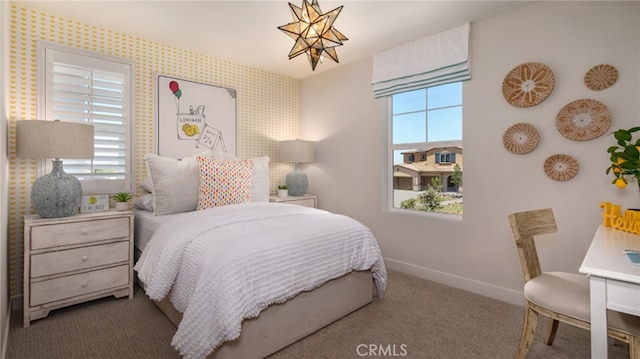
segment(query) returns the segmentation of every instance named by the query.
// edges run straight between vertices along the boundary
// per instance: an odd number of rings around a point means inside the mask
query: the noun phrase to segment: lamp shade
[[[64,172],[61,158],[83,158],[92,159],[94,155],[94,131],[93,126],[88,124],[54,121],[34,121],[17,121],[16,126],[16,156],[22,158],[53,158],[51,172],[38,178],[32,185],[31,196],[31,204],[37,214],[45,218],[54,218],[70,216],[78,212],[83,194],[81,184],[77,178]]]
[[[93,125],[88,124],[57,121],[27,120],[16,122],[16,157],[23,158],[82,158],[90,159],[94,158],[94,130]]]
[[[283,162],[292,162],[299,163],[310,162],[314,162],[315,156],[314,142],[311,141],[299,140],[280,141],[280,160]]]

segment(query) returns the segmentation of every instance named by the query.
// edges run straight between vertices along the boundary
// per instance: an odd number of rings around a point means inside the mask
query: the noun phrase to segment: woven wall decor
[[[575,141],[581,141],[590,140],[599,137],[607,131],[611,124],[611,114],[607,106],[597,100],[591,99],[581,99],[572,102],[564,106],[558,113],[556,117],[556,126],[559,132],[565,137]]]
[[[544,170],[547,176],[552,179],[558,181],[564,181],[568,180],[572,178],[578,173],[579,167],[577,160],[570,156],[565,154],[556,154],[547,158],[544,163]]]
[[[538,104],[546,99],[552,91],[554,86],[554,75],[551,69],[545,64],[534,62],[522,64],[512,69],[505,77],[502,84],[502,89],[503,95],[507,102],[516,107],[530,107]]]
[[[603,90],[610,87],[616,83],[618,79],[618,72],[616,68],[610,65],[605,64],[601,64],[593,67],[585,74],[584,78],[584,82],[587,88],[592,90],[597,91]]]
[[[526,123],[517,123],[507,129],[503,136],[503,145],[508,151],[517,154],[525,154],[531,152],[537,147],[540,137],[538,130],[533,125]]]

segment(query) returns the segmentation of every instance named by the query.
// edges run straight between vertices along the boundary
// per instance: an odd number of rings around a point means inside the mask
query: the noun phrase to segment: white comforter
[[[355,270],[372,270],[378,296],[382,294],[386,285],[386,272],[382,256],[376,241],[370,230],[352,218],[302,206],[267,203],[248,203],[193,212],[193,217],[170,220],[163,224],[149,242],[135,268],[148,296],[154,300],[160,300],[168,295],[176,309],[183,312],[183,318],[171,343],[186,358],[204,358],[225,341],[236,339],[240,335],[242,319],[255,317],[270,304],[283,302],[301,292],[311,290],[330,280]]]

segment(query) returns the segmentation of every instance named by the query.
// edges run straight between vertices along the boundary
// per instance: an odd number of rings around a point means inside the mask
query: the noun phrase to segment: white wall
[[[621,191],[610,184],[612,177],[604,175],[609,160],[605,149],[614,143],[611,136],[605,135],[590,141],[577,142],[564,138],[555,128],[555,115],[567,103],[584,98],[595,98],[610,107],[613,119],[610,131],[639,125],[640,4],[635,2],[541,2],[509,13],[473,23],[471,33],[472,63],[472,79],[464,84],[464,218],[462,222],[388,213],[384,209],[382,177],[384,172],[386,129],[383,100],[374,100],[370,86],[372,58],[304,80],[301,87],[301,138],[317,141],[316,162],[303,168],[309,176],[309,192],[318,194],[319,207],[352,216],[371,228],[378,240],[389,267],[514,303],[522,303],[522,274],[506,217],[510,212],[549,207],[554,209],[560,234],[541,238],[537,245],[544,269],[577,272],[594,232],[601,221],[599,203],[605,201],[622,204],[623,208],[640,206],[637,184]],[[545,102],[530,108],[516,108],[505,102],[501,92],[502,79],[511,69],[519,64],[533,61],[545,63],[555,72],[555,88]],[[507,128],[518,121],[536,125],[541,135],[540,143],[534,151],[525,155],[514,155],[503,148],[502,135]],[[556,153],[565,153],[576,158],[581,166],[577,176],[566,182],[552,181],[543,172],[543,160]],[[591,67],[603,63],[614,65],[620,73],[618,83],[606,90],[597,92],[587,89],[582,77]]]

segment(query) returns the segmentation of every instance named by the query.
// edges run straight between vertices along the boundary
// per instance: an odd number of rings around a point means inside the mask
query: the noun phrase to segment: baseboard
[[[385,258],[385,264],[387,268],[443,284],[509,303],[521,306],[525,305],[523,292],[518,291],[471,279],[423,267],[389,258]]]

